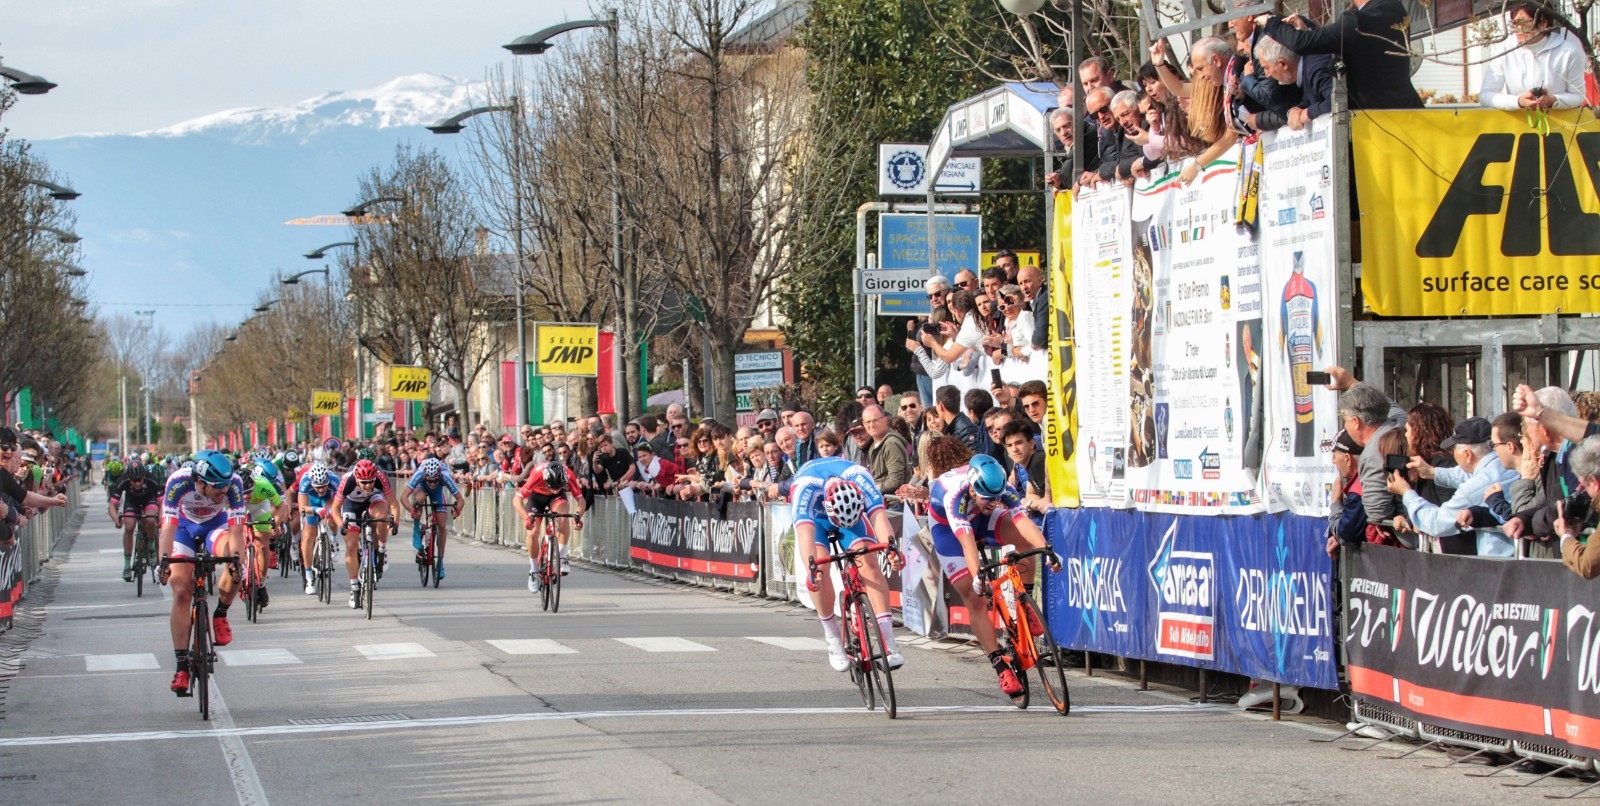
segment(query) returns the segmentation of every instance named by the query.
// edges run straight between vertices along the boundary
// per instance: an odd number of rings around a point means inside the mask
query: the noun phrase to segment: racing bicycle
[[[828,529],[827,538],[830,556],[825,560],[809,559],[811,590],[815,591],[823,565],[834,564],[839,568],[843,584],[839,594],[838,610],[851,679],[856,683],[863,702],[869,711],[880,705],[891,720],[897,717],[896,698],[886,646],[874,611],[859,572],[858,558],[879,552],[896,551],[889,543],[874,542],[851,550],[843,550],[840,530]]]
[[[437,589],[440,580],[439,573],[442,560],[437,553],[437,526],[433,517],[436,511],[449,509],[449,507],[437,505],[430,500],[425,500],[418,509],[421,513],[422,548],[418,551],[416,558],[421,584],[425,588],[431,585]]]
[[[152,584],[160,585],[160,573],[158,557],[158,542],[155,534],[147,534],[142,527],[144,519],[159,523],[159,515],[139,515],[140,522],[135,531],[134,553],[131,562],[136,588],[136,597],[142,597],[145,574],[148,570]]]
[[[538,576],[542,609],[554,613],[559,611],[562,576],[560,566],[559,544],[556,525],[556,520],[560,518],[573,519],[578,528],[582,527],[581,517],[575,514],[544,510],[530,513],[527,525],[531,528],[531,522],[535,519],[543,519],[543,528],[541,558],[541,569]]]
[[[202,550],[196,556],[183,558],[171,557],[161,558],[159,565],[163,570],[174,564],[190,564],[196,567],[193,599],[191,607],[192,626],[188,660],[190,679],[188,691],[180,696],[196,696],[203,721],[209,719],[209,678],[216,661],[207,593],[216,587],[216,568],[220,565],[230,565],[237,577],[239,570],[240,558],[236,556],[215,557]]]
[[[1064,716],[1070,712],[1070,695],[1066,681],[1064,653],[1054,640],[1042,615],[1017,568],[1017,564],[1033,556],[1053,557],[1053,550],[1048,545],[1025,552],[1011,552],[999,557],[999,547],[983,546],[986,563],[980,565],[979,578],[984,584],[984,594],[991,613],[998,615],[1003,630],[997,632],[997,638],[1022,688],[1022,692],[1010,698],[1020,710],[1029,707],[1030,695],[1027,672],[1034,669],[1046,695],[1057,712]]]
[[[361,594],[360,604],[368,620],[372,619],[376,584],[381,573],[378,567],[378,557],[374,525],[387,524],[392,528],[395,524],[393,517],[381,518],[374,518],[365,512],[351,519],[347,519],[346,524],[353,523],[361,526],[361,537],[357,548],[359,565],[358,578],[360,582]]]

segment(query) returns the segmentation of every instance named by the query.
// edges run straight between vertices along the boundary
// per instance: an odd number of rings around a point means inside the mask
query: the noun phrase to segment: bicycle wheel
[[[1070,710],[1070,695],[1065,675],[1064,654],[1050,634],[1049,627],[1030,595],[1024,594],[1018,601],[1019,612],[1025,620],[1030,612],[1043,628],[1040,635],[1032,636],[1035,649],[1033,663],[1044,691],[1054,708],[1064,717]]]
[[[144,585],[145,567],[145,559],[141,550],[137,548],[131,566],[135,578],[136,590],[136,598],[142,597]]]
[[[546,556],[545,567],[548,581],[546,588],[549,592],[550,604],[549,610],[553,613],[559,612],[562,581],[560,564],[559,545],[553,532],[546,536]]]
[[[330,536],[324,531],[319,533],[314,562],[315,569],[314,574],[318,588],[318,597],[325,604],[331,604],[332,599],[331,582],[331,556],[332,548]]]
[[[897,703],[886,646],[875,612],[865,594],[857,594],[857,616],[864,636],[863,655],[865,678],[869,683],[874,697],[890,719],[897,717]]]
[[[430,523],[422,529],[422,548],[418,563],[418,571],[422,587],[427,588],[431,578],[436,573],[434,567],[435,562],[434,557],[434,526]],[[437,587],[437,580],[433,578],[433,584]]]
[[[859,613],[856,607],[856,598],[847,595],[841,596],[839,618],[846,657],[849,664],[848,671],[852,682],[856,684],[863,704],[869,711],[874,708],[874,690],[867,679],[862,661],[862,640],[863,632],[859,623]]]
[[[375,548],[369,531],[363,536],[363,541],[360,570],[361,574],[362,596],[366,619],[371,621],[372,617],[376,582]]]
[[[191,610],[193,618],[190,654],[191,688],[198,701],[198,705],[203,720],[209,720],[209,685],[211,641],[209,614],[205,600],[197,598]]]
[[[247,622],[255,622],[257,617],[254,590],[256,582],[255,549],[253,535],[247,535],[243,559],[240,569],[237,573],[241,576],[240,595],[244,601]]]

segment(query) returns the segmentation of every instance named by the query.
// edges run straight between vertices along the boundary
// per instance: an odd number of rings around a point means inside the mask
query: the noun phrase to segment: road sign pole
[[[858,382],[857,388],[864,385],[876,387],[874,382],[876,361],[877,321],[878,295],[865,299],[866,332],[864,369],[862,381]],[[868,255],[868,267],[875,270],[877,263],[875,255]]]

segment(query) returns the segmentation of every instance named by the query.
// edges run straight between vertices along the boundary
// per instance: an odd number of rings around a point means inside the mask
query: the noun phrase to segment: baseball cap
[[[847,435],[860,431],[864,431],[864,426],[861,420],[857,419],[850,422],[846,430]]]
[[[779,418],[777,412],[771,409],[763,409],[756,418],[756,422],[773,421],[777,421]]]
[[[1479,444],[1491,442],[1491,424],[1487,419],[1480,417],[1472,417],[1457,423],[1452,434],[1440,443],[1441,448],[1447,449],[1459,444]]]

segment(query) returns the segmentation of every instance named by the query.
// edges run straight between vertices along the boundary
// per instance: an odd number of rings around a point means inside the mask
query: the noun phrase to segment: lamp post
[[[151,443],[150,413],[151,409],[151,381],[150,376],[153,362],[147,352],[144,369],[142,373],[143,409],[142,427],[143,441],[147,446]],[[140,318],[140,328],[144,335],[147,346],[150,332],[153,328],[153,319],[156,313],[155,309],[144,311],[135,311],[135,315]]]
[[[79,198],[82,194],[68,187],[40,179],[27,179],[25,182],[45,189],[52,198],[59,201],[71,201]]]
[[[280,280],[283,285],[298,285],[301,279],[310,275],[321,274],[326,279],[324,284],[327,309],[331,313],[333,309],[333,303],[331,281],[331,270],[327,267],[319,269],[313,269],[300,272]],[[325,362],[325,370],[327,374],[327,382],[330,387],[334,384],[332,356],[332,339],[328,340]],[[321,257],[322,250],[318,250],[305,256],[311,258],[313,254]]]
[[[617,101],[620,91],[620,23],[615,9],[608,9],[605,19],[578,20],[559,24],[516,39],[503,47],[515,55],[541,55],[552,47],[551,38],[567,32],[589,28],[608,28],[611,43],[610,64],[612,97],[608,106],[610,110],[610,140],[613,242],[613,269],[621,284],[621,317],[622,337],[634,348],[635,316],[636,278],[629,264],[625,264],[622,258],[621,191],[620,182],[620,124]],[[631,403],[628,387],[628,377],[618,386],[621,403],[618,407],[618,424],[629,419]]]
[[[67,244],[74,244],[79,242],[83,239],[75,233],[49,225],[37,224],[33,228],[39,231],[54,235],[60,243]]]
[[[355,368],[356,406],[359,413],[364,395],[364,363],[362,358],[360,297],[356,296],[357,314],[355,325],[355,350],[354,354]],[[352,252],[352,265],[359,271],[359,242],[354,240],[328,244],[304,254],[305,258],[314,260],[325,259],[329,250],[348,247]],[[404,201],[397,197],[380,197],[375,199],[367,200],[342,212],[353,220],[366,216],[368,206],[383,201]],[[295,275],[292,283],[285,279],[286,284],[296,284],[301,276],[320,272],[326,275],[331,306],[331,269],[325,268],[318,270],[311,270]],[[328,362],[330,383],[332,382],[331,357]]]
[[[523,285],[525,254],[522,235],[523,215],[523,186],[521,170],[524,161],[523,148],[523,122],[519,98],[514,98],[512,104],[475,107],[443,119],[425,128],[436,134],[456,134],[464,130],[463,122],[479,114],[495,112],[509,113],[512,117],[513,161],[512,177],[514,205],[512,231],[515,254],[515,311],[517,335],[518,381],[515,388],[516,428],[520,429],[527,420],[529,394],[529,385]]]
[[[9,83],[9,87],[20,94],[29,95],[38,95],[46,93],[59,86],[40,76],[12,68],[0,66],[0,77],[4,77]]]

